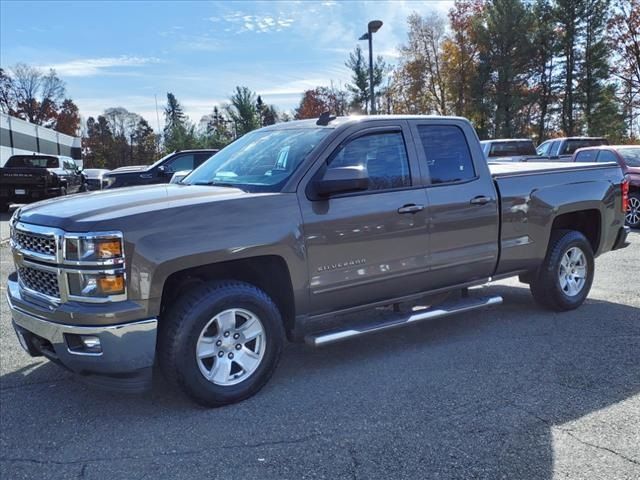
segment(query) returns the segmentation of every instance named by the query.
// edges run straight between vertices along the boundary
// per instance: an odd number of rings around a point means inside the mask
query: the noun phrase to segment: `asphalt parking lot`
[[[59,367],[23,353],[14,335],[2,285],[0,333],[0,479],[159,479],[218,478],[233,479],[370,478],[639,479],[640,471],[640,232],[633,232],[629,248],[599,257],[594,287],[586,304],[576,311],[556,315],[535,306],[526,287],[512,280],[489,286],[490,291],[504,296],[505,304],[482,312],[445,319],[314,350],[302,345],[289,345],[272,380],[258,395],[240,404],[213,410],[202,409],[168,388],[160,377],[151,393],[141,396],[120,396],[85,386]],[[0,227],[2,283],[12,268],[7,241],[6,214]]]

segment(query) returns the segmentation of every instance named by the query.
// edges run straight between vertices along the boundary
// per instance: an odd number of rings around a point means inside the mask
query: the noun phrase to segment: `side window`
[[[443,126],[437,125],[429,126],[423,125],[418,127],[418,131],[427,162],[432,184],[439,184],[457,182],[469,180],[475,178],[475,172],[467,141],[462,130],[455,126]]]
[[[537,154],[543,156],[545,156],[549,154],[549,150],[552,142],[551,141],[547,141],[538,146],[537,150]]]
[[[596,157],[598,152],[595,150],[587,150],[579,152],[576,156],[575,161],[576,162],[594,162],[596,161]]]
[[[75,169],[75,165],[67,160],[63,160],[63,167],[65,170],[74,171]]]
[[[366,166],[370,180],[369,190],[381,190],[407,187],[411,185],[411,179],[407,154],[403,136],[401,132],[390,132],[365,135],[352,140],[338,148],[327,163],[332,167],[359,166]]]
[[[597,160],[597,162],[618,162],[618,160],[615,154],[609,150],[601,150],[598,155]]]
[[[194,166],[194,154],[184,154],[186,155],[181,155],[165,163],[165,170],[168,172],[175,172],[185,170],[193,170]]]
[[[549,155],[552,156],[557,156],[559,151],[561,142],[559,141],[553,141],[549,150]]]
[[[198,153],[196,154],[195,155],[195,167],[199,166],[211,157],[213,155],[210,153]]]

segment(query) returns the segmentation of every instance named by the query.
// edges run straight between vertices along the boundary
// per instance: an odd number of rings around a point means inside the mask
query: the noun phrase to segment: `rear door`
[[[312,171],[307,174],[297,192],[304,222],[304,236],[308,259],[311,313],[319,313],[398,297],[423,290],[428,268],[428,243],[426,213],[426,198],[407,122],[398,120],[376,123],[376,127],[364,128],[358,125],[348,130],[338,137]],[[367,166],[371,186],[365,191],[337,195],[327,199],[310,201],[306,186],[329,166]]]
[[[497,193],[487,165],[482,159],[477,139],[471,127],[465,122],[424,119],[410,122],[416,144],[421,168],[424,172],[428,205],[428,226],[430,246],[430,274],[428,280],[428,288],[438,288],[490,277],[493,273],[498,260],[499,218]]]

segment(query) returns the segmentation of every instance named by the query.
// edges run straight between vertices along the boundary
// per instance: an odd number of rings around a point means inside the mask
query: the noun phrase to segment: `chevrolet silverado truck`
[[[72,158],[58,155],[14,155],[9,158],[3,168],[0,168],[0,211],[6,212],[11,203],[27,203],[87,190],[86,180],[78,166]]]
[[[168,379],[201,405],[217,406],[239,401],[256,393],[273,374],[287,339],[320,346],[448,315],[465,313],[501,303],[502,298],[476,289],[493,279],[520,276],[540,305],[559,312],[578,308],[588,295],[595,273],[594,257],[625,246],[628,228],[624,224],[628,187],[618,164],[539,163],[487,164],[474,129],[466,119],[420,116],[332,117],[324,114],[320,119],[283,123],[250,132],[219,152],[179,183],[120,189],[40,202],[17,210],[10,221],[11,246],[16,269],[8,278],[7,296],[19,341],[32,356],[42,355],[103,386],[135,391],[148,387],[153,367],[158,366]]]

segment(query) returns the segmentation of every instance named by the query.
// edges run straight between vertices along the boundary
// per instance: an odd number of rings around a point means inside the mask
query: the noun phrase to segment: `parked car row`
[[[4,167],[0,168],[0,211],[6,212],[12,203],[26,203],[83,191],[87,189],[85,178],[82,173],[81,169],[72,158],[58,155],[14,155],[8,159]]]
[[[0,169],[0,210],[5,213],[11,204],[25,204],[40,200],[74,193],[123,187],[163,183],[176,182],[187,176],[190,172],[216,153],[219,149],[180,150],[165,156],[151,165],[122,167],[114,170],[102,169],[81,169],[74,160],[69,157],[53,155],[15,155],[9,158],[4,167]]]
[[[531,139],[495,139],[482,141],[481,144],[486,157],[488,161],[496,161],[503,162],[507,161],[516,162],[539,161],[571,161],[573,155],[577,149],[593,146],[608,145],[608,140],[602,137],[564,137],[545,141],[536,148]]]
[[[628,207],[625,220],[627,225],[633,228],[640,228],[640,145],[625,145],[611,146],[605,145],[594,147],[582,148],[576,151],[573,158],[574,162],[595,162],[599,163],[616,162],[621,168],[628,182]]]
[[[548,140],[539,145],[536,150],[532,139],[496,139],[480,141],[486,159],[491,164],[509,162],[592,162],[599,163],[614,162],[619,165],[628,180],[629,198],[625,220],[627,225],[633,228],[640,228],[640,145],[610,145],[604,137],[567,137]]]

